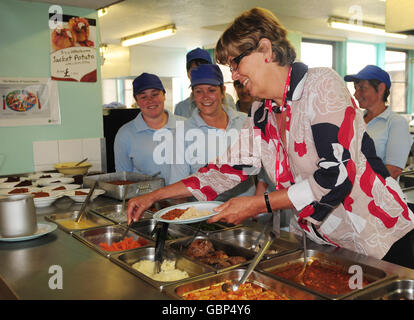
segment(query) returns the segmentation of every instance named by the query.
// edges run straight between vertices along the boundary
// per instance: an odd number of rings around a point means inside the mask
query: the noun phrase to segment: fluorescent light
[[[122,46],[130,46],[149,41],[155,40],[166,37],[172,35],[176,33],[175,25],[167,25],[169,26],[165,26],[140,33],[129,36],[121,39],[121,42]]]
[[[327,20],[330,27],[338,29],[359,32],[373,34],[377,35],[397,38],[406,39],[408,35],[393,33],[387,33],[384,26],[378,24],[363,22],[360,24],[352,23],[348,20],[343,18],[335,17],[331,17]]]

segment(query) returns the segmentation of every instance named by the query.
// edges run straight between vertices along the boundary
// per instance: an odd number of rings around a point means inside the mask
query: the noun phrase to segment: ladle
[[[86,158],[84,159],[79,162],[75,164],[75,168],[76,167],[88,160],[88,158]]]
[[[222,290],[225,292],[233,291],[237,291],[240,286],[245,282],[259,262],[276,237],[272,230],[269,234],[268,240],[255,256],[249,265],[245,272],[237,283],[233,284],[228,283],[224,283],[222,286]]]
[[[301,285],[305,285],[303,281],[303,277],[306,270],[307,265],[308,261],[307,256],[307,247],[306,234],[304,230],[303,233],[303,256],[304,258],[302,270],[300,272],[296,277],[297,283],[298,281]]]
[[[93,193],[97,184],[97,181],[94,181],[92,186],[83,204],[82,205],[77,217],[76,217],[75,221],[77,224],[80,220],[85,211],[87,204],[88,204]]]
[[[125,184],[125,189],[124,191],[122,205],[121,210],[121,214],[124,215],[125,213],[126,199],[128,191],[130,185],[128,183],[126,186]],[[123,240],[127,234],[129,230],[132,223],[132,220],[131,223],[128,224],[126,229],[122,235],[121,238],[121,240]]]

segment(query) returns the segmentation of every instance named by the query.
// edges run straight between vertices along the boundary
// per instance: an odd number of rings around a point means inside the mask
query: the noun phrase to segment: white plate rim
[[[39,179],[35,181],[38,186],[48,186],[56,184],[69,184],[73,182],[74,182],[74,178],[64,177],[59,177],[55,178],[49,178]],[[55,180],[60,180],[62,181],[51,183]]]
[[[42,172],[36,172],[38,173],[33,173],[26,176],[27,179],[32,181],[34,180],[45,179],[60,178],[64,176],[64,174],[60,173],[55,173],[57,172],[52,173]],[[49,175],[52,177],[48,178],[39,178],[44,175]]]
[[[78,202],[84,202],[87,196],[88,195],[75,195],[74,192],[77,191],[81,191],[89,193],[89,190],[91,189],[76,189],[72,190],[69,190],[65,192],[64,191],[64,195],[70,197],[73,201]],[[91,197],[91,201],[92,201],[97,197],[106,193],[106,191],[102,189],[95,189],[93,194]]]
[[[212,209],[224,203],[220,201],[199,201],[197,202],[190,202],[174,205],[160,210],[154,213],[153,217],[156,221],[168,223],[173,224],[188,224],[202,221],[207,220],[213,216],[217,215],[220,212],[216,212],[206,216],[191,219],[181,220],[178,219],[174,220],[170,220],[162,219],[161,216],[167,212],[176,209],[185,209],[193,206],[196,207],[203,206],[207,204],[212,204]]]
[[[15,242],[29,240],[41,237],[42,236],[52,232],[56,230],[57,229],[57,225],[55,223],[43,222],[38,222],[37,225],[38,228],[42,226],[40,225],[44,225],[48,226],[48,230],[45,231],[41,233],[36,233],[32,235],[26,236],[17,237],[9,238],[4,238],[0,236],[0,241],[7,242]]]
[[[4,196],[19,195],[25,195],[30,194],[33,192],[37,192],[41,191],[41,188],[37,187],[32,187],[28,186],[30,187],[16,187],[19,188],[28,188],[29,190],[28,192],[22,193],[9,194],[8,192],[12,191],[13,190],[17,188],[0,189],[0,196]]]
[[[59,191],[66,192],[78,189],[81,187],[79,184],[65,184],[56,183],[46,186],[42,187],[42,189],[50,191]],[[52,190],[54,189],[61,186],[65,186],[63,187],[67,188],[70,186],[71,186],[70,189],[62,190]]]

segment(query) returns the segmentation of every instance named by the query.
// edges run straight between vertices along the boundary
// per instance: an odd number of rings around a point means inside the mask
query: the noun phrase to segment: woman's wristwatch
[[[269,201],[268,192],[265,192],[264,195],[265,200],[267,209],[269,213],[272,213],[272,209]]]

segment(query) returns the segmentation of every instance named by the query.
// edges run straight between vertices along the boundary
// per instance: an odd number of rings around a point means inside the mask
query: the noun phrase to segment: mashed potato
[[[213,213],[208,210],[198,210],[194,207],[189,207],[178,219],[178,220],[182,220],[191,219],[197,218],[209,215]]]
[[[175,268],[175,261],[171,260],[164,260],[161,265],[161,269],[160,273],[154,273],[155,269],[155,265],[154,261],[148,260],[141,260],[136,263],[132,265],[133,268],[151,278],[154,280],[159,281],[165,282],[181,280],[182,279],[190,277],[187,272]]]

